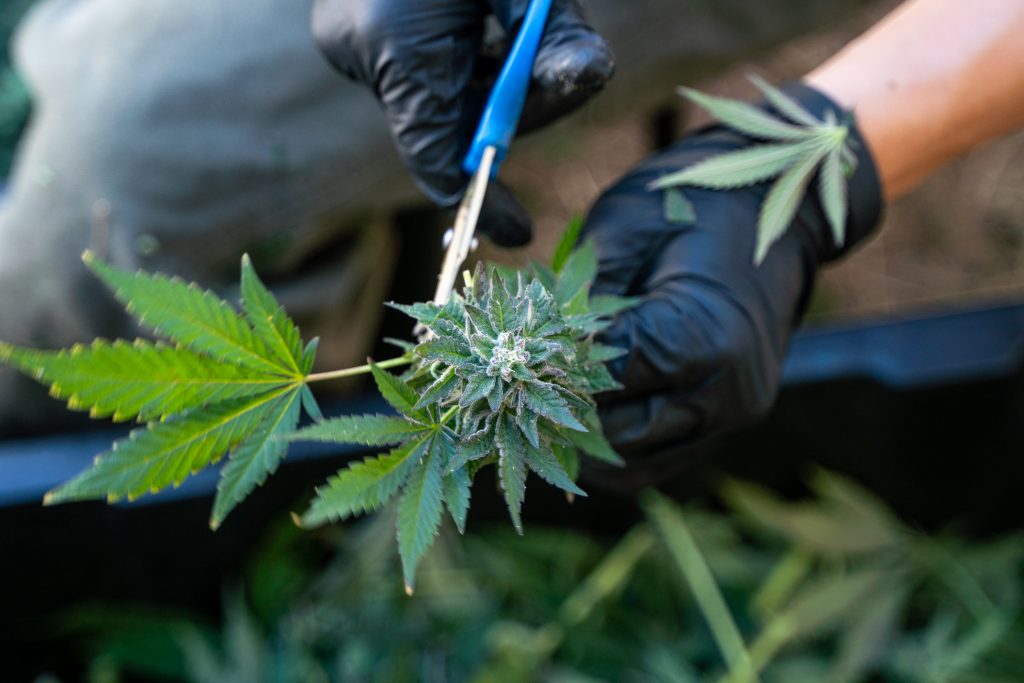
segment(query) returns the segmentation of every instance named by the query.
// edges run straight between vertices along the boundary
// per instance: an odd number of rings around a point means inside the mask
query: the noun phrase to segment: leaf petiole
[[[371,364],[366,364],[361,366],[335,371],[312,374],[304,378],[307,384],[348,378],[370,374],[371,372]],[[381,369],[390,369],[410,365],[414,360],[411,355],[407,355],[374,364]]]
[[[459,405],[452,406],[442,417],[440,421],[442,425],[446,423],[454,416],[459,412]]]

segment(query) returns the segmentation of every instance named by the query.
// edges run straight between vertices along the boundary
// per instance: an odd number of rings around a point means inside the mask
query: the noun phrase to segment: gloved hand
[[[467,179],[460,168],[478,123],[490,87],[503,61],[480,58],[486,15],[493,13],[509,38],[515,35],[528,7],[529,0],[315,0],[312,29],[318,46],[336,68],[355,80],[371,87],[383,106],[401,157],[425,193],[437,204],[451,207],[461,199]],[[534,86],[526,104],[520,132],[539,127],[580,105],[611,77],[614,65],[610,47],[585,23],[577,0],[555,0],[534,67]],[[500,245],[517,246],[528,242],[531,234],[529,217],[505,187],[492,182],[479,226]]]
[[[793,329],[798,325],[820,265],[838,258],[869,235],[878,223],[883,203],[875,165],[858,130],[851,129],[850,140],[858,158],[857,170],[849,182],[850,207],[845,245],[837,249],[815,191],[805,197],[793,224],[759,267],[753,264],[759,210],[771,183],[729,191],[684,188],[698,213],[695,225],[674,225],[664,219],[664,193],[648,191],[649,182],[711,156],[750,145],[750,138],[720,125],[700,130],[642,164],[604,194],[590,211],[582,238],[594,240],[600,258],[595,293],[641,296],[641,304],[621,316],[602,341],[630,351],[611,370],[625,385],[625,390],[612,395],[601,408],[603,425],[614,446],[626,459],[666,461],[701,438],[750,423],[769,411],[778,390],[781,364]],[[840,108],[819,92],[797,83],[783,89],[819,118],[830,108],[842,117]]]

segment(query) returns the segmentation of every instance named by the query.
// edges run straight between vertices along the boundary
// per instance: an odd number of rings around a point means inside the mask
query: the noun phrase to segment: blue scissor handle
[[[487,105],[463,167],[467,173],[474,174],[479,168],[486,147],[494,147],[497,151],[491,176],[497,174],[500,164],[506,156],[517,129],[531,80],[535,60],[553,0],[533,0],[528,9],[518,36],[490,95]]]

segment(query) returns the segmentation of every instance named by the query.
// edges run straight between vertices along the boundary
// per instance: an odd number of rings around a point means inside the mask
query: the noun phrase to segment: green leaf
[[[852,681],[862,679],[884,656],[893,641],[903,615],[909,589],[905,582],[899,581],[892,585],[887,584],[867,597],[848,627],[840,634],[839,653],[829,679],[835,681]]]
[[[382,341],[401,350],[405,356],[406,355],[411,356],[415,350],[416,344],[412,342],[405,340],[392,337],[385,337]]]
[[[274,374],[263,374],[246,367],[220,361],[184,348],[173,348],[160,343],[138,340],[134,342],[97,340],[89,346],[75,346],[68,350],[52,352],[23,349],[0,343],[0,361],[12,365],[42,384],[49,385],[51,396],[67,400],[70,410],[88,410],[93,418],[111,417],[117,422],[138,417],[142,420],[158,419],[186,410],[237,398],[255,395],[288,385],[293,380]]]
[[[488,425],[474,433],[464,437],[457,448],[456,453],[447,466],[448,472],[453,472],[471,462],[479,460],[495,453],[496,447],[495,438],[495,430]]]
[[[452,395],[459,387],[461,383],[460,378],[456,375],[455,368],[450,367],[427,388],[420,397],[416,405],[417,410],[423,409],[427,406],[442,403]]]
[[[491,324],[488,314],[482,309],[475,305],[466,303],[465,307],[465,311],[468,317],[478,332],[491,338],[497,337],[497,333]]]
[[[120,271],[96,259],[88,250],[83,256],[84,262],[114,291],[115,295],[141,323],[176,342],[224,361],[235,363],[263,372],[295,376],[294,371],[271,353],[249,325],[232,306],[212,293],[178,279],[171,279],[159,274],[151,275],[141,272],[131,274]]]
[[[620,358],[630,352],[626,349],[595,343],[590,347],[588,358],[590,361],[603,363]]]
[[[454,367],[468,369],[472,367],[473,358],[471,349],[459,338],[452,336],[436,337],[419,345],[415,353],[427,361],[438,362]]]
[[[637,297],[623,297],[612,295],[599,295],[590,298],[589,305],[590,312],[605,317],[612,317],[637,306],[642,300]]]
[[[833,149],[826,155],[819,176],[819,194],[825,214],[832,230],[833,238],[836,247],[842,247],[845,241],[845,230],[848,207],[848,193],[846,179],[843,172],[842,146]]]
[[[528,467],[526,461],[526,443],[510,416],[504,414],[498,424],[495,434],[499,455],[499,479],[514,526],[519,534],[524,533],[521,517],[521,508],[524,500]]]
[[[437,320],[445,317],[445,309],[437,304],[430,302],[421,302],[408,305],[392,302],[388,302],[386,305],[403,313],[426,326],[428,326]]]
[[[558,444],[551,444],[550,446],[553,454],[558,460],[562,468],[573,482],[577,481],[579,477],[581,464],[579,454],[575,448],[563,446]]]
[[[752,82],[762,93],[767,101],[780,113],[795,123],[809,127],[821,126],[823,122],[815,117],[796,100],[781,90],[770,84],[755,74],[748,77]]]
[[[317,496],[301,520],[303,527],[315,527],[331,521],[342,521],[352,516],[375,510],[388,501],[406,480],[410,472],[427,450],[431,441],[430,435],[409,442],[385,455],[366,459],[352,464],[330,479],[325,487],[318,489]]]
[[[664,191],[664,214],[667,222],[677,225],[691,225],[695,224],[697,220],[697,216],[695,208],[691,201],[678,189],[674,187],[670,187]],[[669,179],[674,176],[668,176]]]
[[[583,225],[583,220],[581,216],[576,216],[571,220],[557,246],[552,259],[552,269],[556,274],[561,272],[569,259],[578,242],[580,233]]]
[[[876,547],[895,546],[903,542],[911,532],[880,498],[851,479],[817,468],[810,477],[810,486],[819,498],[821,505],[835,517],[843,520],[847,534],[851,534],[863,539],[871,539],[870,543]]]
[[[474,403],[485,398],[494,391],[499,381],[497,377],[492,377],[482,372],[478,372],[472,374],[467,381],[460,397],[459,405],[464,408],[468,408]]]
[[[312,391],[308,385],[303,385],[301,391],[301,400],[302,406],[310,418],[317,422],[323,422],[325,418],[320,408]]]
[[[399,378],[380,368],[371,361],[370,365],[372,375],[383,398],[398,412],[408,415],[420,415],[416,408],[418,397],[415,391]]]
[[[300,390],[296,388],[274,400],[268,407],[268,415],[254,432],[231,453],[229,461],[222,470],[210,522],[211,529],[216,530],[235,506],[241,502],[257,487],[263,485],[269,475],[274,473],[287,452],[288,442],[280,437],[294,430],[298,423],[301,410]]]
[[[450,514],[460,534],[464,534],[471,496],[471,480],[467,468],[463,467],[445,475],[443,479],[444,499]]]
[[[539,448],[529,447],[526,452],[526,459],[531,469],[548,483],[569,493],[583,497],[588,496],[575,482],[564,469],[557,458],[550,451]]]
[[[523,393],[526,406],[536,413],[550,420],[556,424],[575,431],[586,432],[587,428],[572,414],[566,401],[554,385],[537,381],[523,384]]]
[[[385,446],[401,443],[424,430],[423,426],[399,417],[376,415],[364,415],[360,416],[348,416],[333,418],[302,429],[288,436],[289,441],[312,441],[373,446]]]
[[[705,558],[678,508],[660,494],[650,492],[645,496],[643,507],[665,544],[670,556],[688,585],[733,676],[742,680],[757,680],[756,671],[742,635]]]
[[[588,428],[586,432],[572,431],[564,431],[564,436],[575,446],[589,456],[601,461],[618,466],[625,466],[625,461],[615,451],[603,434],[601,424],[596,411],[590,411],[583,416],[583,423]]]
[[[707,110],[710,114],[724,124],[739,131],[756,138],[789,142],[796,142],[807,140],[813,133],[805,129],[785,122],[752,105],[740,101],[711,96],[692,89],[683,87],[679,89],[680,94]]]
[[[590,285],[596,276],[598,266],[596,252],[593,242],[589,240],[570,255],[561,271],[560,276],[556,290],[552,293],[559,304],[564,306],[581,294],[589,291]]]
[[[407,593],[412,594],[417,564],[434,540],[440,524],[442,512],[442,465],[437,439],[432,439],[430,448],[420,464],[414,468],[407,482],[398,508],[397,529],[399,547]]]
[[[782,175],[769,192],[761,208],[758,227],[757,245],[754,260],[755,264],[760,265],[763,261],[772,245],[782,237],[792,222],[803,199],[808,185],[818,164],[827,151],[824,147],[818,147],[812,152],[807,154]]]
[[[659,179],[650,185],[652,189],[663,189],[678,185],[702,187],[712,189],[732,189],[752,185],[775,177],[811,151],[816,142],[797,144],[769,144],[759,145],[710,157],[687,168]]]
[[[46,495],[43,503],[48,504],[105,497],[112,502],[122,498],[135,499],[147,493],[155,493],[171,485],[179,485],[190,475],[216,461],[228,451],[247,439],[272,412],[275,399],[295,389],[284,389],[248,398],[231,400],[148,425],[145,429],[134,430],[129,437],[115,443],[112,450],[98,457],[94,466]]]
[[[758,526],[786,538],[795,545],[824,556],[837,558],[865,555],[894,547],[901,539],[893,526],[862,508],[845,505],[826,505],[821,502],[787,503],[761,487],[731,480],[722,487],[723,496],[731,507]]]
[[[611,373],[603,363],[589,363],[582,367],[582,376],[584,389],[591,394],[594,394],[621,389],[622,385],[612,377]]]
[[[828,575],[809,581],[794,595],[789,604],[776,618],[791,625],[788,640],[793,641],[812,637],[817,638],[856,620],[865,601],[875,594],[882,587],[897,580],[898,574],[875,567],[868,567],[860,569]]]
[[[523,435],[531,446],[535,448],[540,448],[541,444],[538,428],[538,415],[524,406],[522,410],[517,414],[516,421]]]
[[[300,332],[270,291],[263,285],[251,263],[248,254],[242,256],[241,286],[242,306],[248,320],[265,345],[283,365],[297,374],[305,374],[302,369],[303,349]]]
[[[558,277],[555,271],[551,268],[541,263],[531,260],[530,263],[530,270],[544,289],[550,292],[554,290],[556,286]],[[567,259],[570,250],[565,257]]]
[[[500,409],[505,399],[506,395],[505,388],[501,381],[496,381],[492,390],[487,397],[488,407],[492,413],[497,413]]]
[[[315,337],[309,341],[305,348],[303,353],[302,370],[302,374],[305,376],[312,372],[314,366],[319,344],[319,338]]]

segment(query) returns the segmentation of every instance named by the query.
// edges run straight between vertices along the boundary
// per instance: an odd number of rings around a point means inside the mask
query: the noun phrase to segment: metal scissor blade
[[[451,242],[448,247],[442,267],[433,303],[444,306],[450,299],[461,267],[469,255],[481,211],[497,150],[493,147],[486,147],[479,168],[472,178],[470,184],[458,210]]]

